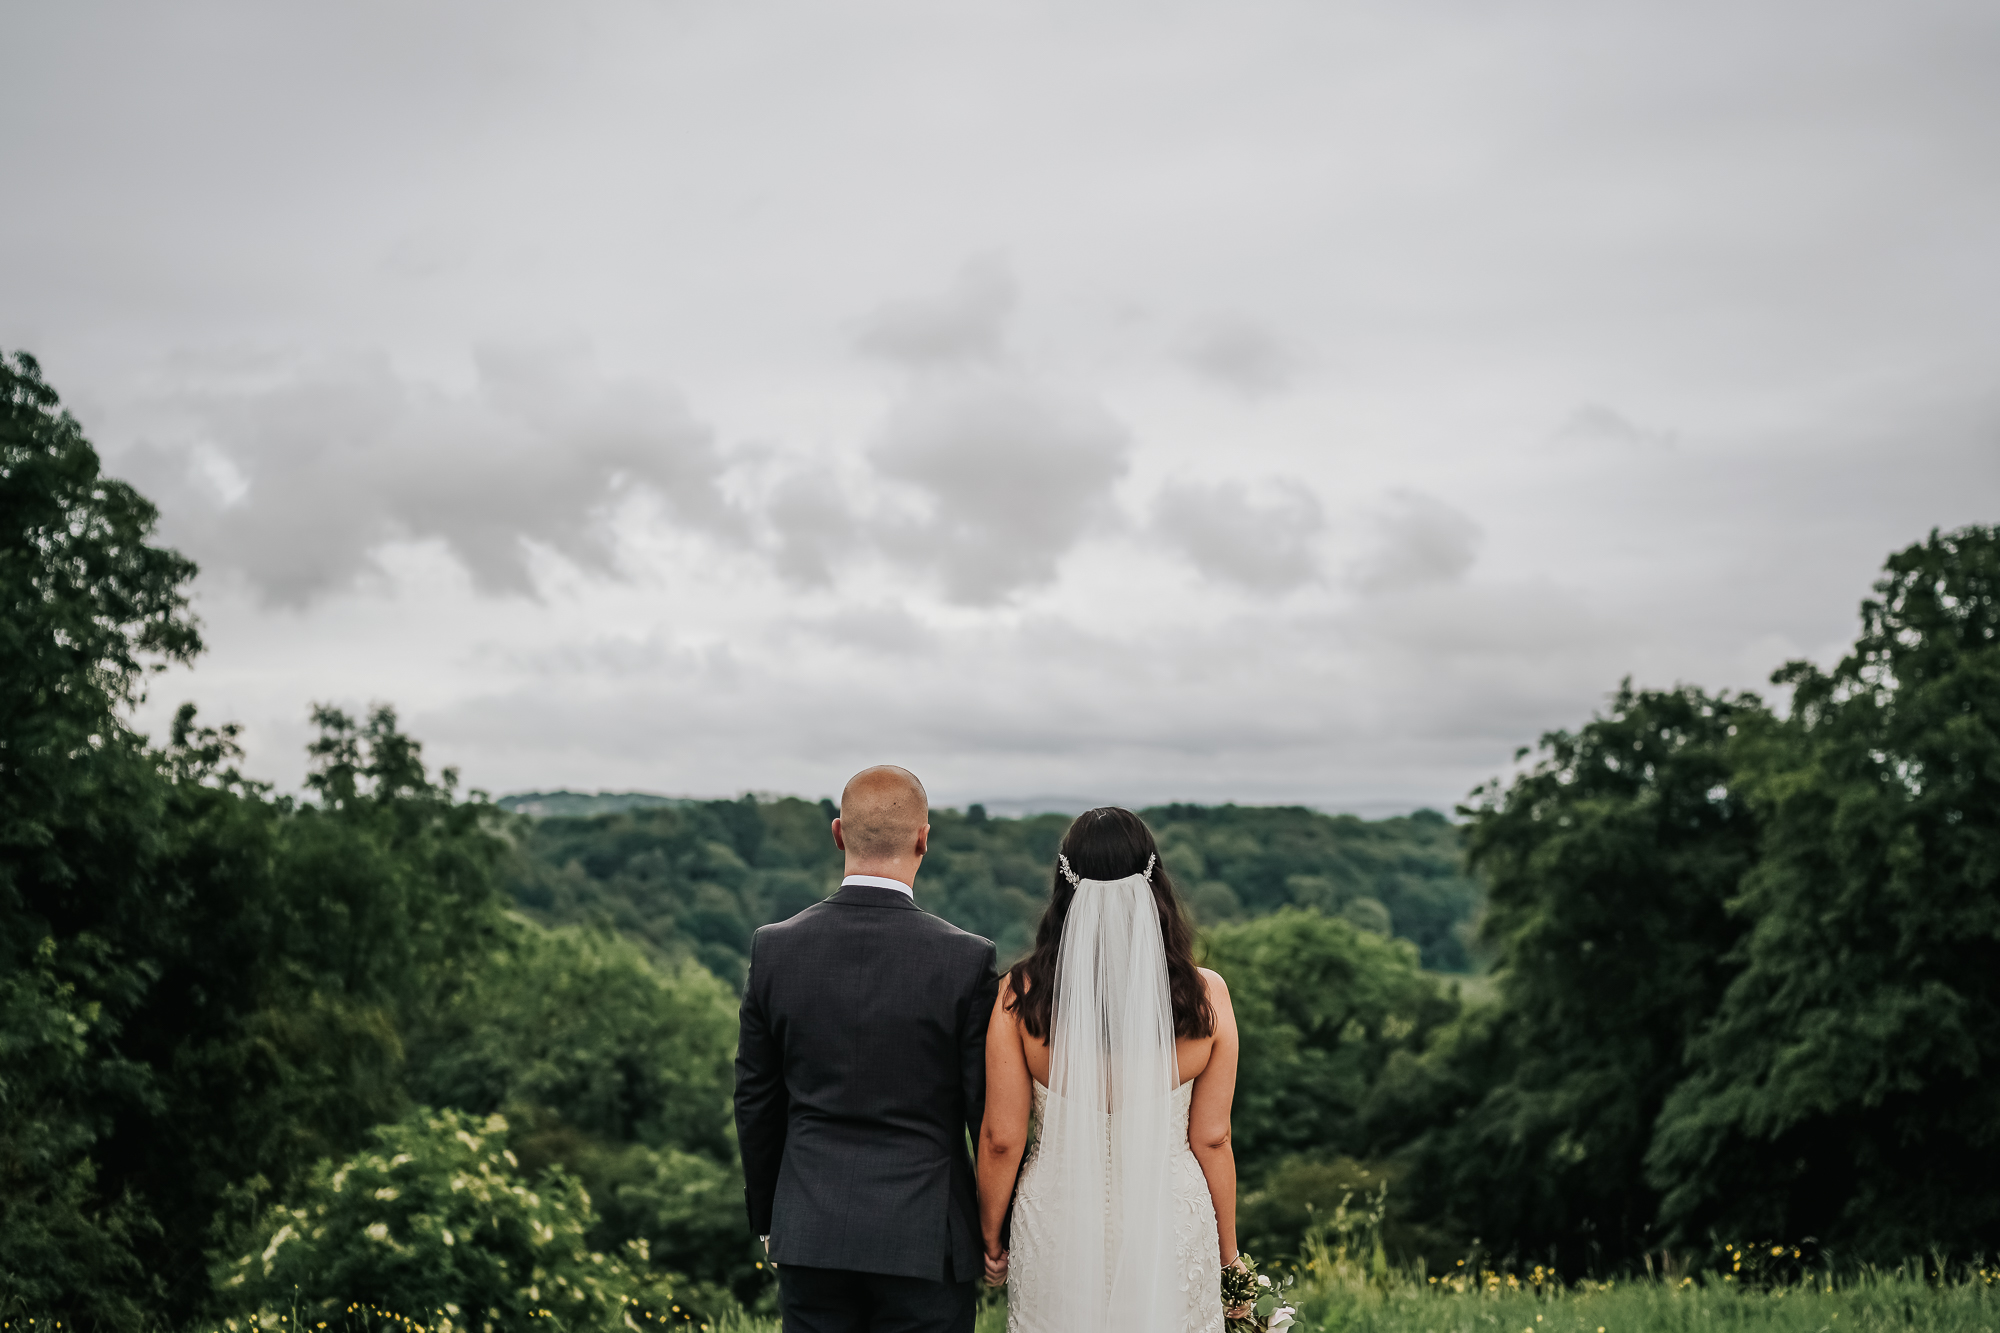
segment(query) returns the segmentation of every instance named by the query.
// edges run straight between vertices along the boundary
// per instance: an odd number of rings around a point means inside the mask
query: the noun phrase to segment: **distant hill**
[[[499,798],[495,803],[508,812],[538,817],[584,818],[638,809],[681,808],[700,803],[692,798],[678,798],[643,792],[601,792],[589,794],[561,790],[553,792],[518,793]]]
[[[730,983],[741,985],[752,930],[807,907],[838,887],[842,862],[827,833],[835,805],[795,798],[715,800],[559,792],[511,796],[500,804],[522,815],[509,887],[522,911],[546,923],[590,922],[626,933],[665,958],[693,958]],[[1287,907],[1309,908],[1412,943],[1426,968],[1455,974],[1472,970],[1471,932],[1485,897],[1464,869],[1458,829],[1434,810],[1372,821],[1297,807],[1204,806],[1177,804],[1142,811],[1159,837],[1162,857],[1193,916],[1204,925],[1263,916]],[[1056,847],[1072,816],[1049,812],[1004,819],[977,805],[933,811],[932,843],[915,890],[925,908],[996,942],[1004,964],[1025,953],[1048,895]]]

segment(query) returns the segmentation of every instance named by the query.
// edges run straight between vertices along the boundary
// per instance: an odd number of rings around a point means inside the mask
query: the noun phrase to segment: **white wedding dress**
[[[1222,1333],[1217,1218],[1207,1185],[1187,1139],[1193,1083],[1179,1084],[1164,944],[1147,872],[1111,882],[1076,878],[1062,862],[1076,889],[1065,920],[1054,982],[1048,1086],[1035,1085],[1029,1145],[1018,1177],[1010,1240],[1009,1333]]]
[[[1171,1259],[1167,1275],[1172,1299],[1163,1333],[1217,1333],[1225,1326],[1220,1294],[1220,1262],[1217,1220],[1207,1182],[1188,1144],[1187,1131],[1193,1084],[1190,1080],[1174,1093],[1172,1123],[1180,1131],[1177,1150],[1170,1150],[1164,1168],[1169,1182]],[[1039,1138],[1049,1091],[1038,1083],[1034,1085],[1029,1144],[1019,1176],[1011,1226],[1008,1333],[1061,1333],[1052,1315],[1060,1303],[1039,1285],[1056,1271],[1052,1248],[1058,1237],[1058,1224],[1050,1210],[1062,1208],[1062,1185],[1040,1169]]]

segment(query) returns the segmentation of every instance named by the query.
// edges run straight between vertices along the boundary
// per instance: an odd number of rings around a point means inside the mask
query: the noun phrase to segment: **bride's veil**
[[[1050,1078],[1039,1152],[1058,1204],[1052,1217],[1053,1297],[1064,1333],[1155,1333],[1177,1324],[1181,1293],[1173,1279],[1173,1225],[1167,1181],[1176,1066],[1174,1025],[1162,931],[1149,882],[1149,872],[1111,881],[1077,879],[1058,951],[1050,1039]]]

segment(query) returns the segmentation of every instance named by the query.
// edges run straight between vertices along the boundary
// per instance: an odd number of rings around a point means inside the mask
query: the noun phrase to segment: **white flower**
[[[288,1224],[277,1231],[263,1253],[262,1258],[267,1266],[271,1263],[280,1247],[287,1241],[294,1238],[295,1234],[293,1227]]]
[[[1296,1314],[1295,1310],[1289,1307],[1280,1306],[1271,1313],[1267,1327],[1266,1333],[1280,1333],[1292,1324]]]
[[[1258,1286],[1267,1288],[1271,1286],[1271,1279],[1265,1275],[1259,1275],[1256,1280]]]

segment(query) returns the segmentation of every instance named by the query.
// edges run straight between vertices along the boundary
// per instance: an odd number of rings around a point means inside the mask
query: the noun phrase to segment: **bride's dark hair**
[[[1213,1036],[1214,1018],[1193,954],[1194,936],[1150,829],[1136,814],[1115,806],[1088,810],[1072,823],[1059,846],[1074,873],[1083,879],[1114,880],[1143,872],[1153,857],[1150,885],[1162,932],[1176,1038],[1185,1039]],[[1052,874],[1052,896],[1038,926],[1033,951],[1009,971],[1010,1008],[1030,1035],[1045,1041],[1050,1033],[1056,967],[1063,931],[1076,890],[1057,867]]]

